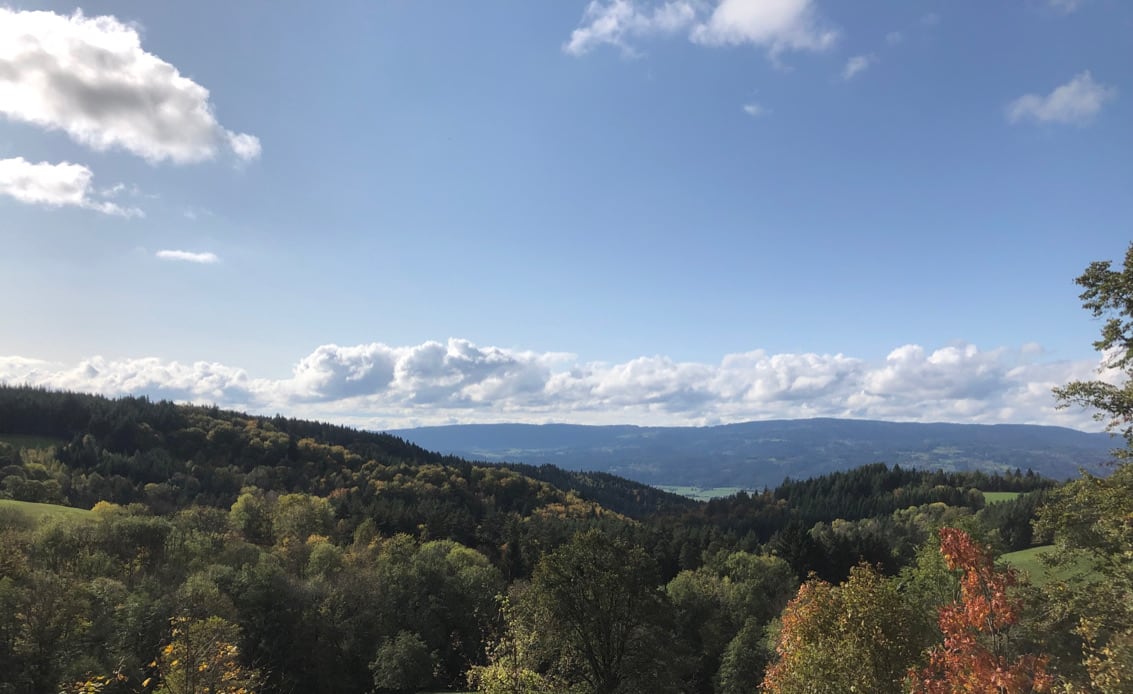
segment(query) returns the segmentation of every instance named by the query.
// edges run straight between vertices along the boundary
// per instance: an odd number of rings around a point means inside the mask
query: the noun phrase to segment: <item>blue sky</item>
[[[1133,220],[1133,5],[1119,0],[1027,0],[1009,3],[756,0],[615,2],[337,3],[332,11],[283,4],[107,2],[95,6],[26,2],[0,6],[0,285],[8,316],[0,327],[0,379],[115,394],[133,393],[329,419],[374,428],[455,421],[550,421],[686,424],[802,416],[1092,425],[1084,414],[1054,411],[1049,386],[1093,374],[1095,323],[1080,309],[1072,279],[1092,260],[1122,256]]]

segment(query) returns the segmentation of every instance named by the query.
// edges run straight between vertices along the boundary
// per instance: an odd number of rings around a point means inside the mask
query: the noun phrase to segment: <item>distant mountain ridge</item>
[[[1028,469],[1057,480],[1076,476],[1081,469],[1100,471],[1119,442],[1107,434],[1040,425],[915,423],[820,418],[816,419],[759,421],[706,427],[670,427],[500,424],[452,425],[393,430],[394,434],[425,448],[473,460],[555,465],[565,469],[602,471],[654,485],[760,488],[779,484],[785,478],[801,479],[878,462],[918,468],[997,471]]]

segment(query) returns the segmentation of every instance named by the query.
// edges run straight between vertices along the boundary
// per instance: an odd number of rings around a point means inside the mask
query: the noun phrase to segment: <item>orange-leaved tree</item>
[[[940,627],[944,637],[943,643],[930,650],[928,664],[923,669],[910,673],[914,677],[913,690],[915,694],[1020,694],[1049,691],[1052,681],[1045,671],[1046,658],[1033,655],[1024,655],[1011,659],[1009,645],[1010,628],[1018,621],[1022,605],[1020,600],[1011,596],[1009,590],[1017,581],[1014,569],[997,567],[989,551],[963,531],[948,527],[940,529],[941,551],[950,569],[962,571],[960,601],[941,608]]]
[[[810,694],[816,692],[869,692],[875,694],[897,694],[905,690],[905,676],[921,651],[924,635],[917,630],[920,621],[899,591],[895,580],[886,578],[872,568],[864,565],[853,568],[847,581],[837,587],[813,577],[801,586],[796,597],[785,608],[775,646],[776,660],[766,671],[760,691],[770,694]]]

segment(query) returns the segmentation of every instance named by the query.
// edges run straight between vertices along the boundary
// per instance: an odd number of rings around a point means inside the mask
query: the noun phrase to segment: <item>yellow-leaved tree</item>
[[[157,694],[255,694],[262,684],[262,674],[256,669],[242,664],[237,644],[239,633],[237,626],[219,617],[211,617],[201,620],[181,616],[171,619],[171,638],[154,663],[158,669],[159,679],[146,682],[155,685]]]

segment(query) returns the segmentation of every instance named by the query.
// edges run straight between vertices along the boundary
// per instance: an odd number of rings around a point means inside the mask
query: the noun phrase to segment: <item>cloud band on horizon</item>
[[[349,346],[323,345],[298,361],[289,377],[277,379],[251,376],[245,369],[205,360],[187,364],[153,357],[110,360],[94,356],[71,366],[23,357],[0,357],[0,382],[97,393],[112,396],[132,394],[179,401],[201,402],[265,413],[279,412],[375,429],[458,422],[564,422],[594,424],[700,425],[751,420],[821,417],[923,421],[1050,424],[1097,430],[1087,412],[1056,409],[1050,389],[1071,380],[1096,378],[1099,361],[1041,361],[1041,350],[1033,346],[985,351],[967,343],[930,350],[917,345],[899,346],[878,362],[836,354],[771,354],[761,350],[725,355],[717,364],[675,361],[663,356],[643,356],[621,363],[581,362],[572,354],[480,347],[465,339],[397,347],[377,343]]]

